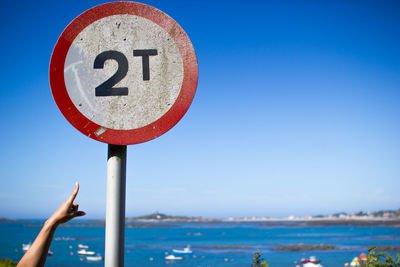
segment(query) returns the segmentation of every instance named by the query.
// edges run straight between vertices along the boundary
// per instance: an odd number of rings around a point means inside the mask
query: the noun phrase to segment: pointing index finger
[[[74,190],[70,197],[69,196],[68,202],[72,204],[77,195],[79,190],[79,186],[78,182],[76,182]]]

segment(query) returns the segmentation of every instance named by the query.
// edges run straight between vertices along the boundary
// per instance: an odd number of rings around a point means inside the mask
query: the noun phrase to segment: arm
[[[50,245],[55,231],[58,225],[66,222],[76,217],[85,215],[85,212],[78,210],[79,205],[73,202],[79,190],[79,185],[80,184],[76,183],[74,191],[71,195],[68,200],[63,203],[52,215],[45,223],[32,245],[19,262],[17,266],[18,267],[44,266],[47,256]]]

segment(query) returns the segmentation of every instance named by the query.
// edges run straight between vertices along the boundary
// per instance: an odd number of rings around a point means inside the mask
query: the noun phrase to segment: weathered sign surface
[[[145,4],[130,2],[112,2],[95,7],[85,12],[73,20],[60,36],[54,49],[50,64],[50,83],[54,99],[62,113],[71,124],[84,134],[96,140],[112,144],[124,145],[144,142],[160,136],[174,126],[186,112],[192,101],[197,87],[198,71],[196,56],[191,42],[181,27],[171,18],[161,11]]]

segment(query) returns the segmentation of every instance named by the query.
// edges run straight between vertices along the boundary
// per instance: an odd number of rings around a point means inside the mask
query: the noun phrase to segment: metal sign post
[[[106,207],[106,227],[105,260],[105,266],[108,267],[124,266],[124,244],[125,222],[126,179],[126,169],[127,147],[126,145],[110,145],[108,147],[107,178]]]
[[[191,104],[195,94],[198,80],[198,68],[196,55],[191,41],[180,25],[169,16],[156,8],[140,3],[120,1],[104,4],[91,8],[74,19],[65,29],[59,38],[53,51],[50,63],[50,85],[54,99],[65,118],[83,134],[95,140],[109,144],[108,150],[105,263],[105,267],[124,267],[125,198],[126,190],[126,145],[142,143],[153,139],[163,134],[173,127],[184,115]]]

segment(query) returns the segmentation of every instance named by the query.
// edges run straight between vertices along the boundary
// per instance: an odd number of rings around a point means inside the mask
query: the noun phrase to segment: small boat
[[[191,254],[192,252],[190,248],[190,246],[185,247],[183,250],[181,250],[173,249],[173,253],[180,254]]]
[[[179,260],[183,260],[183,257],[177,257],[171,254],[171,255],[166,256],[165,259],[168,260],[173,260],[178,261]]]
[[[301,263],[310,263],[308,262],[314,263],[318,263],[321,261],[317,259],[316,258],[315,256],[311,256],[310,259],[301,259]]]
[[[22,250],[25,252],[27,252],[30,248],[32,244],[30,243],[26,244],[22,244]],[[52,256],[54,253],[53,252],[49,250],[48,253],[49,256]]]
[[[88,256],[86,257],[87,261],[101,261],[103,260],[102,256],[98,255],[96,256]]]
[[[94,251],[87,251],[84,249],[82,249],[76,252],[81,255],[87,255],[92,256],[96,254]]]
[[[22,244],[22,249],[24,252],[28,251],[31,246],[31,243],[27,243],[29,244]]]
[[[310,258],[308,259],[301,259],[301,263],[303,264],[303,267],[324,267],[320,264],[320,260],[319,260],[314,256],[310,256]]]
[[[81,249],[88,249],[88,246],[86,245],[78,244],[78,248]]]
[[[308,262],[308,263],[303,264],[303,267],[323,267],[321,264],[317,263]]]

